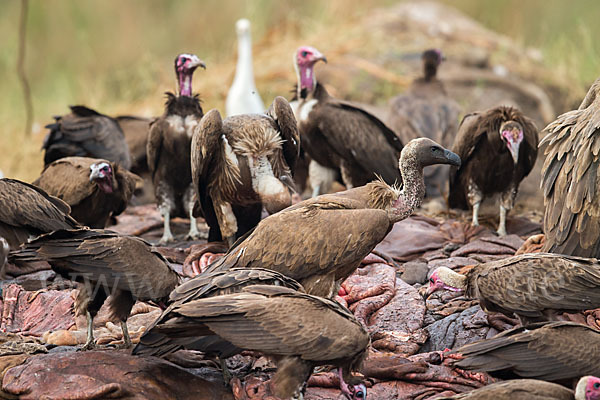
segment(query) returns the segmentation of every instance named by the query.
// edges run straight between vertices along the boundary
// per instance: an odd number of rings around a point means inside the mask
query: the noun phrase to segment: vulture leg
[[[95,348],[95,342],[93,332],[93,318],[88,310],[87,312],[86,310],[87,330],[87,339],[85,344],[84,345],[81,349],[82,350],[91,350]]]
[[[232,375],[227,366],[225,358],[223,358],[219,357],[219,363],[222,370],[222,373],[224,381],[226,385],[229,385],[233,376]]]
[[[502,193],[500,207],[500,217],[499,226],[497,232],[501,237],[507,234],[506,229],[506,220],[507,212],[513,208],[517,192],[517,188],[515,185],[511,185],[511,187],[506,191]]]
[[[468,188],[467,198],[472,208],[473,213],[472,220],[472,225],[477,226],[479,225],[478,221],[478,217],[480,205],[483,199],[483,195],[481,191],[473,181],[469,181]]]
[[[109,299],[109,307],[111,314],[111,319],[119,319],[123,336],[123,348],[127,348],[131,347],[131,341],[126,322],[135,303],[135,299],[131,293],[131,292],[123,290],[116,290]]]
[[[308,172],[310,184],[313,189],[312,193],[312,197],[316,197],[322,193],[326,193],[330,190],[332,185],[336,178],[336,171],[327,167],[322,166],[312,159],[309,164],[309,172]]]
[[[213,199],[215,212],[219,221],[219,225],[223,239],[227,241],[230,247],[232,246],[235,241],[235,235],[238,230],[237,219],[233,211],[231,204],[227,202],[224,202],[220,204]]]
[[[344,184],[348,190],[353,188],[352,177],[351,171],[349,167],[345,161],[340,162],[340,168],[342,179],[344,183]]]
[[[163,204],[159,207],[159,211],[164,221],[163,235],[159,241],[159,244],[163,245],[168,243],[174,241],[174,238],[170,228],[170,213],[171,211],[169,206]]]
[[[190,229],[185,239],[188,240],[195,240],[200,238],[201,234],[197,227],[197,223],[196,219],[193,215],[193,212],[195,200],[194,189],[193,185],[190,185],[185,193],[184,200],[186,208],[189,214],[190,220]]]
[[[81,315],[85,312],[87,323],[87,341],[81,349],[83,351],[95,348],[95,343],[93,329],[93,320],[108,296],[104,287],[97,287],[97,283],[92,287],[93,282],[87,281],[79,285],[79,292],[74,305],[76,315]]]
[[[124,348],[130,348],[132,345],[131,339],[128,331],[127,322],[125,321],[121,321],[121,326],[123,337],[124,344],[123,345]]]

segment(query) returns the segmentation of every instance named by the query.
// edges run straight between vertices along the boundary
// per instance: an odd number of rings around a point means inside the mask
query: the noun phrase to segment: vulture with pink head
[[[403,146],[399,138],[383,122],[367,111],[349,102],[340,100],[330,96],[324,86],[317,81],[314,70],[315,63],[327,60],[317,49],[307,46],[298,48],[294,56],[294,64],[297,74],[298,81],[294,97],[291,102],[298,124],[303,149],[317,165],[309,169],[309,177],[313,185],[313,195],[319,194],[319,187],[313,183],[323,181],[322,175],[331,175],[330,170],[339,168],[345,185],[349,188],[365,185],[380,176],[387,184],[400,184],[401,176],[396,163]]]
[[[461,157],[462,163],[460,167],[450,168],[450,189],[448,201],[450,207],[464,209],[472,208],[472,224],[477,227],[480,204],[485,198],[497,194],[501,195],[498,235],[506,235],[506,213],[513,207],[520,183],[531,171],[536,161],[538,141],[537,129],[532,121],[516,108],[504,106],[500,106],[484,112],[478,112],[466,115],[460,125],[452,150]]]
[[[170,229],[170,217],[190,217],[190,229],[187,237],[192,240],[200,236],[193,213],[194,197],[194,191],[192,180],[190,157],[192,136],[195,128],[203,116],[203,112],[198,94],[192,95],[192,79],[194,71],[199,67],[205,68],[205,64],[196,55],[186,54],[179,54],[175,60],[175,70],[178,81],[178,95],[168,92],[164,114],[151,123],[146,149],[148,166],[152,176],[157,204],[164,221],[163,235],[160,240],[161,245],[175,240]]]
[[[40,177],[32,183],[41,188],[51,195],[59,198],[71,206],[71,216],[81,224],[93,228],[105,228],[111,217],[121,214],[126,208],[137,186],[142,184],[141,178],[116,164],[103,159],[97,159],[85,157],[66,157],[53,162],[45,167]]]

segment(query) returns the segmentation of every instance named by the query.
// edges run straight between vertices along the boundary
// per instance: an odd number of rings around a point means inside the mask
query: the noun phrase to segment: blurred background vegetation
[[[119,114],[157,115],[162,112],[163,92],[174,89],[173,60],[179,52],[194,52],[208,64],[207,70],[197,72],[194,82],[195,90],[201,92],[205,110],[216,107],[223,110],[225,97],[234,74],[236,51],[234,24],[238,18],[247,17],[252,21],[253,39],[256,45],[269,48],[259,64],[255,61],[257,85],[266,103],[284,87],[291,87],[295,79],[290,57],[295,47],[285,47],[294,38],[327,50],[327,41],[341,41],[354,22],[368,14],[372,8],[394,5],[399,0],[253,0],[177,0],[30,0],[27,30],[26,69],[32,90],[34,110],[34,135],[25,137],[23,97],[16,72],[18,22],[21,3],[16,0],[4,0],[0,5],[0,76],[0,119],[3,123],[0,129],[0,168],[8,176],[29,180],[38,176],[42,165],[40,148],[45,132],[44,125],[52,121],[52,116],[66,113],[68,104],[85,104],[110,115]],[[596,19],[600,13],[600,1],[589,0],[440,0],[457,8],[489,28],[510,37],[518,44],[539,49],[545,65],[563,76],[578,91],[585,90],[599,73],[600,27]],[[284,73],[266,73],[273,64],[282,65]]]

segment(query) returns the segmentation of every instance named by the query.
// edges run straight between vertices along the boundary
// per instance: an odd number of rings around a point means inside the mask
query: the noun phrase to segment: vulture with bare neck
[[[296,122],[291,107],[283,97],[276,97],[268,111],[263,114],[246,114],[233,116],[222,120],[218,110],[212,110],[205,115],[194,132],[191,148],[191,162],[192,176],[202,213],[210,229],[208,241],[228,240],[230,244],[257,225],[260,220],[263,206],[270,214],[275,213],[291,205],[293,182],[291,172],[298,156],[300,142]]]
[[[427,294],[443,289],[463,292],[469,298],[477,298],[485,311],[494,312],[501,312],[511,317],[514,312],[524,324],[537,321],[557,320],[562,312],[575,312],[600,307],[600,265],[596,259],[573,257],[542,253],[515,256],[500,260],[477,265],[464,275],[457,273],[446,267],[441,267],[435,270],[429,280],[430,284]]]
[[[314,195],[318,195],[320,190],[319,185],[313,183],[325,181],[332,175],[330,170],[339,168],[345,185],[349,188],[365,185],[380,176],[388,185],[399,184],[402,179],[396,165],[399,153],[402,149],[402,142],[386,125],[370,113],[351,103],[333,98],[327,92],[324,86],[317,81],[314,71],[315,63],[327,60],[317,49],[305,45],[298,49],[294,56],[294,63],[298,80],[295,96],[291,103],[297,120],[303,148],[315,164],[309,170],[309,178],[312,182]]]
[[[288,276],[300,282],[308,293],[324,297],[330,297],[337,293],[336,285],[353,273],[363,259],[390,231],[394,223],[406,218],[421,204],[425,194],[423,168],[428,165],[441,164],[460,165],[459,157],[429,139],[423,138],[411,141],[402,151],[399,163],[403,181],[402,189],[391,186],[382,181],[375,181],[363,186],[334,194],[321,196],[301,202],[261,221],[256,228],[240,241],[222,258],[211,265],[209,271],[226,270],[232,268],[268,268]]]
[[[596,79],[578,109],[564,113],[542,131],[547,134],[540,143],[540,147],[547,146],[544,152],[546,158],[543,166],[541,186],[543,190],[545,210],[544,221],[545,244],[544,251],[584,257],[600,257],[600,181],[598,177],[600,173],[600,96],[600,79]]]
[[[197,228],[195,216],[193,216],[194,192],[191,173],[190,152],[193,132],[203,116],[203,111],[200,104],[199,95],[192,95],[192,80],[193,74],[197,67],[205,68],[205,64],[195,55],[181,54],[175,60],[175,70],[178,80],[179,92],[177,96],[171,93],[167,93],[167,100],[164,114],[151,124],[147,146],[147,162],[152,176],[158,208],[164,220],[164,228],[160,243],[164,244],[174,240],[170,227],[170,220],[171,216],[190,217],[190,228],[188,238],[193,239],[198,238],[200,234]]]
[[[111,216],[116,216],[124,211],[137,185],[142,186],[142,179],[118,165],[107,160],[82,157],[66,157],[53,162],[45,167],[41,175],[33,184],[68,203],[71,208],[71,214],[80,224],[94,228],[105,228]]]
[[[484,112],[478,112],[466,115],[462,121],[452,149],[462,158],[462,166],[450,168],[450,189],[448,201],[450,207],[464,209],[472,208],[472,225],[477,226],[480,205],[484,198],[497,194],[501,194],[500,209],[500,220],[498,228],[498,235],[506,235],[506,214],[513,207],[520,183],[531,171],[536,161],[538,141],[537,129],[532,121],[516,108],[504,106],[500,106]]]

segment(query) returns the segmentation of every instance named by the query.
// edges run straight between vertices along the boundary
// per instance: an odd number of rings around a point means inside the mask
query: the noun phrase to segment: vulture
[[[130,171],[140,174],[148,172],[147,156],[146,151],[146,147],[150,124],[152,119],[135,116],[125,115],[117,116],[115,118],[123,132],[130,152],[131,162],[131,166]]]
[[[131,156],[122,130],[117,120],[87,107],[80,105],[70,106],[71,113],[63,116],[55,116],[55,122],[46,126],[50,131],[44,139],[43,147],[45,151],[44,160],[45,165],[64,157],[75,156],[100,158],[115,162],[127,170],[131,167]]]
[[[297,120],[303,148],[311,158],[313,163],[317,163],[319,168],[314,167],[308,172],[311,182],[322,182],[323,178],[310,175],[324,168],[333,169],[340,169],[343,182],[349,188],[365,185],[379,176],[388,184],[400,183],[401,177],[396,165],[399,153],[402,149],[402,143],[395,133],[376,117],[363,109],[349,102],[336,99],[330,96],[323,85],[318,83],[314,71],[314,66],[319,61],[326,61],[325,57],[315,48],[304,46],[299,48],[294,56],[294,61],[298,82],[294,97],[291,103]],[[313,183],[313,194],[317,195],[321,189]]]
[[[276,97],[266,114],[246,114],[229,117],[222,120],[218,110],[213,109],[203,117],[193,135],[191,149],[191,162],[192,178],[202,213],[209,227],[209,242],[226,239],[231,243],[251,229],[260,221],[263,205],[269,213],[275,213],[291,205],[291,197],[294,183],[290,172],[298,158],[299,142],[297,126],[291,107],[283,97]]]
[[[193,292],[191,296],[185,296],[174,302],[145,336],[155,333],[177,338],[188,337],[196,338],[215,337],[202,350],[216,354],[223,359],[244,350],[258,351],[274,358],[279,367],[273,380],[275,393],[279,398],[289,398],[294,395],[300,395],[315,366],[332,365],[338,367],[341,391],[350,399],[366,399],[366,387],[349,373],[359,368],[365,356],[370,340],[367,331],[346,308],[331,300],[309,295],[284,286],[262,285],[251,285],[243,288],[240,292],[205,298],[195,298]]]
[[[452,150],[461,157],[462,163],[460,167],[451,167],[450,172],[450,188],[448,201],[451,208],[467,209],[472,206],[472,224],[477,227],[479,210],[482,200],[495,194],[501,194],[500,209],[500,220],[498,230],[498,235],[506,235],[506,213],[513,207],[520,182],[530,173],[536,161],[538,141],[537,130],[533,121],[516,108],[505,106],[501,106],[482,112],[477,112],[466,115],[461,123]]]
[[[48,164],[44,169],[41,175],[33,184],[41,188],[51,195],[59,198],[69,204],[71,211],[71,216],[81,224],[93,228],[104,228],[112,216],[118,215],[124,211],[137,186],[141,186],[143,182],[139,177],[116,164],[107,160],[84,157],[66,157]]]
[[[600,307],[600,265],[596,259],[574,257],[545,253],[519,255],[478,265],[468,271],[464,276],[445,267],[441,267],[435,270],[429,280],[430,284],[427,295],[441,289],[464,292],[468,298],[477,298],[482,308],[487,311],[503,313],[511,317],[513,313],[517,315],[523,324],[548,320],[556,320],[564,312],[575,312]]]
[[[578,381],[575,392],[559,384],[533,379],[518,379],[499,382],[470,391],[462,393],[449,397],[436,397],[436,400],[498,400],[502,399],[519,400],[595,400],[600,399],[600,379],[593,376],[585,376]]]
[[[170,216],[190,217],[189,239],[198,238],[200,234],[197,229],[196,220],[193,215],[194,193],[192,182],[190,156],[192,136],[195,128],[203,116],[203,112],[198,94],[192,96],[192,79],[194,71],[199,66],[205,69],[205,65],[196,55],[180,54],[175,58],[175,71],[177,76],[179,93],[176,97],[173,93],[167,93],[167,98],[164,115],[151,123],[147,147],[147,158],[148,166],[152,176],[158,208],[164,220],[164,231],[159,243],[164,244],[174,240],[170,227]]]
[[[250,29],[250,21],[246,19],[241,19],[236,22],[236,30],[238,42],[238,57],[235,76],[233,83],[228,92],[225,105],[226,109],[226,113],[228,117],[233,115],[246,114],[263,113],[265,109],[264,104],[255,86],[252,61],[252,47]]]
[[[598,178],[600,171],[600,99],[597,95],[600,91],[600,79],[596,79],[578,109],[561,115],[542,131],[547,134],[540,143],[540,147],[546,146],[541,185],[543,191],[545,208],[544,223],[545,242],[544,251],[584,257],[600,257],[600,182]]]
[[[209,266],[208,271],[226,270],[232,268],[268,268],[293,278],[302,284],[308,294],[330,298],[338,292],[336,286],[353,273],[363,259],[390,231],[394,223],[406,218],[420,205],[424,197],[423,167],[440,163],[457,165],[461,162],[457,155],[441,147],[430,139],[423,138],[411,141],[402,151],[399,164],[402,172],[403,186],[401,190],[380,180],[342,192],[306,200],[262,220],[245,238],[238,240],[225,256]]]
[[[448,96],[444,85],[436,76],[438,68],[444,58],[440,50],[430,49],[422,53],[423,69],[423,76],[414,80],[406,93],[395,97],[390,100],[387,121],[391,129],[395,131],[404,144],[417,137],[427,137],[446,147],[450,147],[454,141],[457,129],[460,106]],[[448,167],[437,166],[425,169],[425,180],[427,187],[427,196],[441,195],[441,188],[445,183]]]
[[[83,349],[90,349],[95,346],[93,334],[93,318],[110,295],[109,306],[111,317],[121,322],[125,347],[131,346],[126,321],[136,300],[145,301],[152,301],[160,306],[166,303],[170,293],[180,282],[180,276],[171,269],[166,259],[147,242],[138,237],[122,235],[108,230],[85,229],[59,230],[39,237],[30,242],[20,250],[12,252],[9,256],[9,261],[29,262],[34,261],[46,261],[51,265],[52,269],[64,278],[79,283],[80,292],[75,302],[75,315],[87,315],[87,341]]]
[[[465,345],[454,351],[463,357],[453,365],[464,369],[491,372],[510,372],[524,378],[539,379],[547,381],[563,381],[577,379],[584,375],[600,375],[600,365],[597,360],[600,356],[600,331],[585,325],[569,322],[547,322],[534,324],[505,331],[492,338]]]
[[[0,180],[0,234],[8,243],[11,249],[17,249],[31,237],[61,229],[72,229],[80,226],[69,214],[71,210],[68,204],[57,198],[48,194],[44,190],[27,183],[12,179],[5,178]]]

